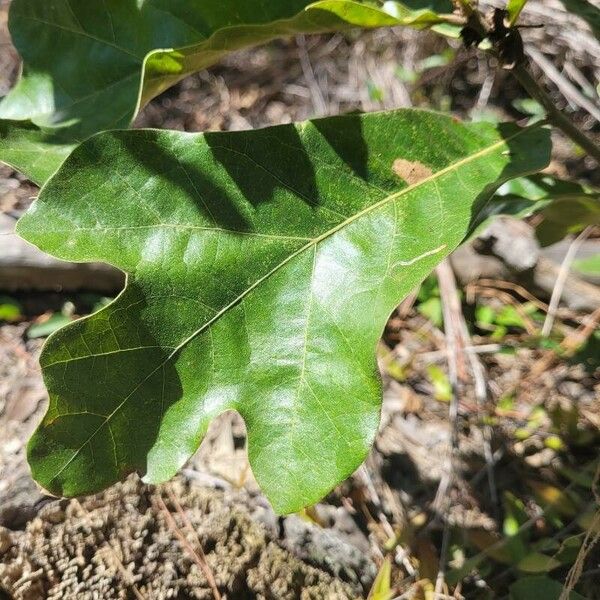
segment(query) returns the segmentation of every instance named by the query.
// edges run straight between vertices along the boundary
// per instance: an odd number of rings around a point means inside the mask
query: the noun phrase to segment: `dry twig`
[[[585,240],[589,237],[594,227],[589,226],[571,243],[563,260],[550,301],[546,319],[543,326],[541,334],[544,337],[548,337],[552,330],[556,314],[572,264]]]
[[[451,443],[448,455],[448,463],[439,485],[434,504],[438,509],[438,513],[446,502],[447,494],[454,477],[454,458],[458,444],[458,416],[460,379],[464,381],[465,375],[464,355],[461,345],[459,318],[461,311],[454,274],[449,262],[445,260],[436,269],[439,284],[443,310],[444,330],[446,338],[447,356],[452,394],[449,411],[449,417],[451,428]],[[443,589],[445,584],[446,562],[450,537],[450,529],[449,520],[445,518],[438,574],[436,579],[435,586],[434,598],[438,599],[443,597]]]
[[[576,560],[569,572],[562,592],[559,600],[568,600],[572,591],[582,575],[585,561],[594,547],[600,540],[600,507],[596,512],[589,528],[587,532]],[[600,491],[597,490],[600,483],[600,465],[599,463],[592,487],[596,501],[600,506]]]
[[[184,548],[203,573],[207,580],[213,594],[214,600],[222,600],[222,598],[215,581],[214,575],[208,564],[199,539],[198,542],[198,552],[193,548],[177,524],[173,516],[166,505],[160,493],[157,497],[157,502],[160,509],[164,514],[168,524]],[[171,490],[166,488],[170,498],[176,507],[177,512],[181,515],[184,521],[189,528],[197,537],[183,510]]]

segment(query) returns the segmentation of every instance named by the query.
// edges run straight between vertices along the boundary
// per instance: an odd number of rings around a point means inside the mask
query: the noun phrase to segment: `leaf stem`
[[[552,99],[536,81],[528,69],[526,63],[520,63],[513,68],[512,72],[518,81],[531,97],[539,102],[546,110],[549,122],[560,130],[575,143],[583,149],[600,164],[600,147],[590,138],[583,133],[564,113],[557,109]]]

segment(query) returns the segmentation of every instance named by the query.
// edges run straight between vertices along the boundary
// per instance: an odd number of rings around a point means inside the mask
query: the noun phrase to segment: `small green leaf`
[[[419,77],[416,71],[410,70],[406,68],[401,65],[398,65],[395,70],[395,74],[398,79],[403,82],[408,83],[415,83]]]
[[[512,180],[503,185],[482,213],[474,228],[475,233],[480,232],[497,215],[509,215],[519,218],[524,218],[540,212],[543,218],[536,230],[536,235],[543,246],[548,246],[559,241],[568,235],[579,232],[589,225],[600,223],[600,191],[572,182],[566,181],[544,174],[540,174]]]
[[[528,0],[508,0],[507,6],[508,18],[510,26],[514,26],[516,23],[520,15]]]
[[[595,255],[591,256],[577,260],[573,262],[573,269],[580,274],[589,276],[600,277],[600,253]]]
[[[71,319],[67,316],[61,313],[55,313],[46,320],[42,322],[31,325],[27,331],[27,337],[30,339],[44,338],[49,336],[71,322]]]
[[[541,104],[535,100],[528,98],[521,98],[513,100],[512,104],[514,108],[515,108],[524,114],[537,117],[543,116],[545,114],[545,110]]]
[[[428,319],[437,327],[441,327],[443,324],[443,311],[441,299],[436,297],[432,297],[418,304],[417,308],[418,312]]]
[[[429,69],[442,67],[448,65],[454,60],[455,56],[455,51],[451,48],[447,48],[443,53],[439,54],[435,54],[425,58],[418,63],[417,68],[420,73]]]
[[[59,331],[48,340],[40,359],[50,399],[48,412],[29,444],[29,459],[35,479],[56,495],[80,495],[103,488],[138,470],[149,483],[170,479],[196,450],[212,419],[224,411],[237,409],[247,424],[249,460],[256,478],[277,511],[287,513],[315,503],[364,461],[377,430],[382,396],[375,351],[389,314],[464,238],[478,212],[504,180],[545,167],[550,155],[549,133],[545,128],[522,129],[515,125],[463,124],[453,118],[425,111],[400,111],[346,116],[246,132],[193,134],[152,130],[113,131],[100,134],[81,144],[46,186],[16,229],[24,238],[63,260],[108,262],[128,274],[126,289],[106,308]]]
[[[495,310],[491,306],[487,305],[478,305],[475,312],[476,320],[477,324],[484,327],[488,327],[494,324],[497,314]]]
[[[509,492],[505,492],[503,498],[505,515],[503,523],[503,532],[506,537],[506,548],[512,560],[513,564],[519,563],[527,554],[527,545],[529,534],[527,530],[521,532],[521,527],[529,518],[525,510],[523,502]]]
[[[593,374],[597,372],[600,368],[600,330],[598,328],[578,350],[572,358],[573,363],[582,365],[588,373]]]
[[[526,216],[535,212],[541,212],[543,220],[536,230],[536,235],[543,246],[547,246],[559,241],[568,235],[580,232],[589,225],[600,224],[600,191],[577,183],[558,179],[547,175],[539,174],[530,177],[516,179],[504,185],[498,193],[500,204],[495,208],[500,211],[508,204],[515,202],[515,207],[521,207],[518,216]],[[529,213],[526,207],[529,201]]]
[[[503,411],[510,411],[514,410],[515,406],[515,398],[513,394],[506,394],[501,397],[498,402],[497,405],[498,410]]]
[[[435,365],[429,365],[427,368],[428,377],[434,388],[434,396],[436,400],[443,402],[451,402],[453,395],[452,386],[447,376],[439,366]]]
[[[367,82],[367,86],[369,97],[372,101],[382,102],[384,99],[384,92],[376,85],[372,81]]]
[[[582,533],[567,537],[560,545],[553,557],[563,565],[571,565],[576,561],[586,537],[587,532],[582,532]]]
[[[516,429],[513,434],[515,438],[516,439],[522,441],[523,441],[530,438],[533,433],[532,429],[531,429],[527,427],[522,427]]]
[[[391,560],[388,555],[384,560],[379,570],[375,580],[368,596],[368,600],[391,600],[393,593],[391,587]]]
[[[525,573],[535,574],[540,573],[547,573],[561,566],[561,562],[547,555],[537,552],[531,552],[520,560],[517,566],[519,570]]]
[[[589,225],[600,225],[600,194],[596,192],[576,197],[556,199],[542,211],[543,220],[536,230],[536,235],[542,246],[548,246],[560,241],[569,235],[579,233]]]
[[[15,300],[9,297],[0,296],[0,321],[14,322],[20,320],[22,316],[22,308],[20,304]]]
[[[550,435],[544,439],[544,445],[549,448],[558,452],[565,448],[565,444],[559,436],[555,435]]]
[[[490,337],[492,341],[499,341],[503,340],[506,336],[508,332],[508,329],[504,326],[497,326]]]
[[[512,327],[526,329],[525,323],[522,316],[513,305],[504,305],[498,312],[496,316],[496,324],[506,327]]]

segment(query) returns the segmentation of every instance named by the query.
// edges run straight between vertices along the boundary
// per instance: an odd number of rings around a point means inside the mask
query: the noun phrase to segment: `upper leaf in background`
[[[346,116],[246,132],[194,134],[149,130],[105,132],[85,141],[65,162],[18,225],[19,234],[42,249],[64,260],[108,262],[128,273],[128,286],[111,305],[51,336],[40,359],[50,397],[49,410],[28,448],[34,478],[56,495],[76,495],[96,491],[137,470],[151,483],[173,476],[197,448],[212,418],[225,410],[238,410],[247,424],[249,458],[255,476],[278,512],[292,512],[317,501],[365,459],[378,427],[381,393],[375,350],[390,312],[463,240],[477,214],[504,180],[543,168],[550,158],[550,136],[544,128],[521,129],[515,125],[463,124],[453,118],[415,109],[389,112]]]
[[[374,27],[404,24],[420,28],[441,22],[432,8],[452,12],[450,0],[411,0],[407,3],[387,2],[382,8],[368,1],[340,0],[323,0],[313,3],[306,0],[205,0],[39,0],[13,0],[10,9],[9,27],[16,47],[24,61],[23,75],[17,85],[0,103],[0,136],[0,159],[41,184],[54,172],[77,143],[102,130],[128,127],[140,108],[153,98],[188,75],[213,65],[230,52],[288,35],[343,30],[353,26]]]

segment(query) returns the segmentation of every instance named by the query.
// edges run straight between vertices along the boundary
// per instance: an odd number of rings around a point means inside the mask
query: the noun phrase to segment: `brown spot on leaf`
[[[412,162],[404,159],[398,159],[394,161],[393,168],[394,173],[404,180],[407,184],[412,185],[416,184],[432,175],[432,170],[424,164],[417,161]]]

